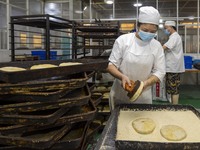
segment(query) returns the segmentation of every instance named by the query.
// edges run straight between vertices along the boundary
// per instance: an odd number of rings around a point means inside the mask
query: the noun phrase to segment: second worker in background
[[[179,96],[180,77],[180,74],[184,72],[185,72],[184,61],[183,48],[182,44],[182,40],[180,36],[176,31],[176,26],[175,21],[166,21],[165,24],[165,34],[169,35],[169,39],[163,46],[164,51],[165,49],[166,67],[166,91],[169,96],[169,101],[173,102],[171,103],[174,104],[178,104]]]

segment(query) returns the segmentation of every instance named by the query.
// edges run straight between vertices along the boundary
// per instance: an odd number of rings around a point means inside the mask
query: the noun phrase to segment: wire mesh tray
[[[73,107],[65,114],[60,118],[59,118],[57,122],[60,123],[74,123],[82,121],[91,121],[95,116],[97,112],[97,110],[95,106],[94,105],[90,99],[89,104],[81,106],[82,107]]]
[[[40,125],[51,124],[58,120],[61,116],[67,112],[68,110],[67,108],[63,107],[64,108],[51,109],[39,111],[31,112],[20,113],[14,114],[1,114],[0,117],[0,124],[14,124],[31,125]]]
[[[108,60],[98,59],[78,59],[74,60],[50,60],[34,61],[18,62],[0,63],[0,67],[12,66],[17,67],[27,68],[28,69],[24,71],[10,72],[0,71],[0,81],[6,82],[9,83],[16,83],[25,81],[29,81],[34,80],[48,78],[53,77],[64,76],[77,73],[89,71],[102,70],[106,69],[108,64]],[[50,68],[41,69],[33,70],[29,70],[30,67],[34,65],[41,64],[51,64],[58,65],[64,62],[79,62],[83,64],[81,64],[70,66],[66,66]]]
[[[8,101],[7,99],[3,100],[0,100],[0,114],[8,114],[24,112],[30,112],[42,110],[59,108],[63,107],[67,107],[80,106],[88,103],[89,100],[91,96],[90,91],[88,86],[87,85],[82,88],[79,88],[71,91],[63,97],[60,99],[56,99],[52,101],[41,101],[43,102],[37,101],[26,102],[14,101]]]
[[[176,142],[155,142],[135,141],[117,140],[115,140],[116,149],[123,150],[131,149],[135,149],[142,150],[151,148],[152,149],[156,150],[165,149],[169,150],[174,149],[185,149],[196,150],[200,149],[200,142],[184,142],[180,143]],[[136,104],[131,104],[127,105],[120,105],[118,111],[117,109],[117,113],[114,115],[118,116],[120,111],[120,110],[131,111],[129,110],[138,111],[150,111],[161,110],[184,111],[189,110],[193,112],[198,118],[200,118],[200,114],[194,107],[187,105],[156,105],[140,104],[134,105]],[[118,120],[117,122],[118,118],[115,123],[117,124]],[[116,130],[117,132],[117,129],[113,129]],[[117,125],[116,126],[117,128]]]
[[[88,122],[80,122],[72,124],[72,126],[71,130],[64,135],[59,141],[55,143],[56,144],[52,146],[51,150],[60,150],[64,148],[67,148],[67,150],[76,150],[80,149],[84,140],[85,134],[86,136],[85,132],[87,131],[88,126]]]
[[[50,148],[52,145],[56,143],[56,141],[57,141],[65,135],[65,133],[72,127],[68,124],[66,125],[64,125],[56,126],[44,129],[39,129],[36,131],[32,131],[23,133],[6,135],[0,135],[0,144],[12,145],[15,146],[25,148],[44,149]]]

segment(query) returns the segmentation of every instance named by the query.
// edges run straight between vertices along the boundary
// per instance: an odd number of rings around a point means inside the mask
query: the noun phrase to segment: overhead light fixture
[[[105,0],[103,1],[107,4],[113,4],[113,0]]]
[[[48,6],[50,10],[55,10],[56,8],[56,4],[54,3],[49,3]]]
[[[159,19],[159,23],[163,23],[163,19]]]
[[[163,24],[159,24],[159,28],[162,29],[164,28],[164,25]]]
[[[194,16],[190,16],[189,19],[190,20],[194,20]]]
[[[87,6],[85,6],[83,10],[86,10],[87,8]]]
[[[80,14],[84,13],[82,12],[84,11],[76,10],[75,13]]]
[[[135,7],[141,7],[142,5],[142,3],[136,3],[132,5]]]

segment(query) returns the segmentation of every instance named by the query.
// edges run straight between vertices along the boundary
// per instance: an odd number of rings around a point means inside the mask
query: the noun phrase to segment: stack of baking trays
[[[93,149],[95,146],[97,142],[98,138],[97,138],[99,133],[101,134],[106,124],[106,123],[110,116],[109,101],[108,102],[110,90],[112,85],[112,82],[98,83],[88,82],[88,84],[90,88],[91,94],[91,98],[95,107],[97,108],[97,113],[88,131],[89,136],[88,137],[86,140],[85,147],[84,149]]]
[[[107,65],[107,61],[103,60],[80,60],[63,61],[59,60],[49,61],[51,60],[40,61],[20,62],[0,63],[0,141],[0,150],[11,149],[17,150],[30,149],[43,149],[58,150],[69,149],[67,150],[83,149],[83,145],[86,140],[98,126],[92,122],[96,114],[97,110],[91,99],[91,93],[87,81],[97,69],[101,70],[105,69]],[[25,69],[21,71],[6,70],[8,66],[23,68]],[[36,65],[45,66],[43,69],[29,69]],[[94,102],[94,98],[99,99],[103,96],[92,97]],[[58,65],[62,63],[66,64],[62,66]],[[50,69],[46,66],[51,66]]]
[[[103,82],[105,83],[101,82],[103,83],[96,83],[94,88],[95,89],[91,90],[92,96],[101,95],[102,95],[102,98],[100,102],[99,103],[95,103],[97,107],[98,114],[96,118],[101,124],[103,128],[105,126],[108,119],[110,115],[109,100],[110,90],[113,83],[114,82]]]

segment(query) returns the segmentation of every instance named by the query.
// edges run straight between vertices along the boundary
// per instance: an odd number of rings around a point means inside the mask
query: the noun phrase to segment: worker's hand
[[[123,88],[125,89],[125,84],[127,83],[130,87],[131,85],[130,79],[126,76],[126,75],[122,74],[121,79]]]
[[[146,80],[144,81],[143,82],[144,86],[143,87],[143,91],[148,87],[147,80]]]

